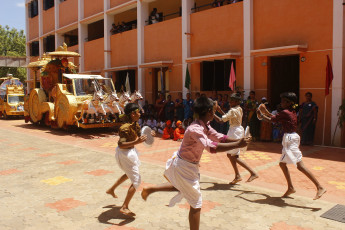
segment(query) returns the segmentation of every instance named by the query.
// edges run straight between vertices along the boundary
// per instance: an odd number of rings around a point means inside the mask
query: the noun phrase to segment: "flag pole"
[[[324,106],[325,104],[324,108],[324,112],[323,127],[323,132],[322,145],[324,145],[325,131],[326,117],[327,100],[327,95],[325,98]]]

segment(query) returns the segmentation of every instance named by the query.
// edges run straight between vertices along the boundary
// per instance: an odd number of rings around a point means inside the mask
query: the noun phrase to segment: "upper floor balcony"
[[[93,15],[100,13],[104,11],[104,1],[100,0],[84,0],[84,18],[87,18]]]
[[[131,0],[110,0],[110,8],[116,7],[125,3],[129,2]]]
[[[172,60],[175,63],[182,63],[182,43],[181,39],[182,35],[182,26],[181,17],[180,17],[150,25],[146,26],[144,30],[145,44],[145,63],[160,61]]]
[[[39,37],[39,26],[38,22],[39,18],[38,20],[39,17],[32,17],[34,18],[29,18],[28,22],[29,24],[29,31],[27,32],[28,36],[28,40],[30,41],[31,40]]]
[[[46,9],[48,10],[43,10],[43,34],[49,33],[50,32],[54,30],[55,30],[55,11],[53,6],[52,8]]]
[[[67,1],[61,2],[59,5],[59,28],[63,27],[78,21],[78,0],[69,0]]]
[[[90,41],[84,43],[84,56],[88,58],[85,58],[85,71],[99,71],[103,70],[104,66],[104,38],[101,38]]]
[[[205,10],[192,13],[190,17],[190,22],[191,56],[193,57],[200,56],[233,52],[238,52],[242,53],[243,47],[243,3],[241,2],[235,4],[230,4],[219,7],[215,7]]]
[[[135,29],[128,31],[125,32],[112,35],[110,40],[111,44],[111,67],[128,66],[133,65],[137,65],[137,31],[138,30]]]

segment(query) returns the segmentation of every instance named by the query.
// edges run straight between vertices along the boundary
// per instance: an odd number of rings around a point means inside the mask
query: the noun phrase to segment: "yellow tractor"
[[[18,78],[13,78],[11,74],[7,74],[9,75],[6,77],[0,78],[0,117],[2,117],[6,119],[11,116],[23,116],[24,114],[24,90],[23,85]]]

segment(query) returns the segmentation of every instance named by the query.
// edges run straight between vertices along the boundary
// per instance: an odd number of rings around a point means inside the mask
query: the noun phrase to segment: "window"
[[[43,39],[44,51],[45,52],[51,52],[55,50],[55,37],[54,35],[50,35]]]
[[[230,91],[230,88],[228,87],[229,83],[230,70],[232,62],[234,63],[234,68],[236,73],[236,60],[232,59],[227,59],[225,60],[216,60],[212,62],[202,62],[200,66],[201,70],[201,90],[204,91]]]
[[[30,18],[32,18],[38,15],[38,0],[34,0],[28,4],[28,14]]]
[[[43,9],[46,10],[50,9],[50,8],[54,7],[54,0],[43,0]]]
[[[37,41],[35,41],[31,43],[30,46],[30,56],[39,56],[39,42]]]

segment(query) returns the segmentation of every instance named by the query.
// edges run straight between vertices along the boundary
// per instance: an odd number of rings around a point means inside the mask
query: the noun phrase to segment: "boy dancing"
[[[116,199],[115,189],[126,180],[129,178],[132,184],[128,190],[127,195],[123,204],[120,210],[121,213],[131,216],[135,216],[135,213],[129,210],[129,204],[135,192],[138,188],[141,182],[141,177],[139,173],[139,168],[140,162],[137,151],[134,146],[143,142],[147,139],[146,135],[141,136],[141,129],[138,123],[140,117],[139,106],[135,103],[128,103],[125,107],[124,111],[125,113],[124,117],[126,121],[119,129],[119,137],[118,145],[115,156],[117,162],[119,166],[125,173],[115,182],[113,186],[106,191],[106,193],[111,195]],[[155,136],[155,132],[153,130],[151,135]]]
[[[257,111],[257,115],[267,121],[272,122],[276,122],[281,123],[284,134],[282,142],[283,147],[282,154],[279,165],[283,172],[288,184],[288,188],[283,197],[287,197],[292,194],[296,192],[291,180],[290,174],[286,164],[292,164],[297,165],[297,169],[307,176],[314,184],[316,186],[317,192],[313,200],[319,199],[327,190],[321,185],[312,173],[307,169],[302,160],[302,154],[299,148],[300,142],[300,136],[296,133],[297,129],[297,116],[295,110],[293,108],[297,100],[296,94],[291,92],[290,92],[280,94],[281,100],[281,104],[282,110],[275,115],[271,114],[264,106],[260,105]]]

